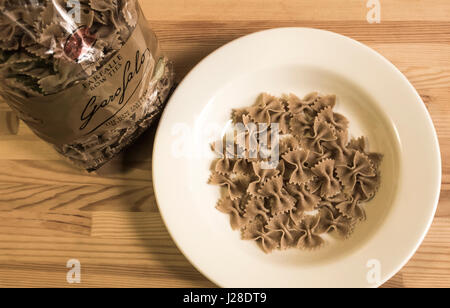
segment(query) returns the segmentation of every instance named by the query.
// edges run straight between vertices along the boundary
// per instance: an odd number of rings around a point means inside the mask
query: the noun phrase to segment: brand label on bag
[[[82,134],[87,135],[92,133],[103,126],[115,126],[114,124],[120,122],[120,119],[132,115],[125,112],[118,116],[123,109],[135,109],[141,107],[135,105],[139,98],[143,95],[142,91],[146,78],[149,74],[153,64],[151,54],[149,48],[133,48],[131,54],[135,57],[126,54],[130,50],[124,50],[117,53],[111,61],[99,71],[82,84],[84,90],[89,93],[89,97],[84,103],[84,107],[80,109],[79,120],[79,130]]]
[[[126,122],[141,108],[147,92],[152,90],[150,82],[155,69],[155,62],[148,43],[148,38],[144,32],[146,27],[140,23],[145,19],[140,16],[139,22],[134,31],[124,46],[104,65],[88,78],[75,86],[56,94],[44,97],[26,98],[19,97],[10,92],[7,95],[13,106],[20,114],[22,119],[43,139],[58,146],[76,142],[83,143],[83,140],[94,134],[100,135],[104,132],[129,127],[130,123]],[[77,42],[81,32],[77,32],[70,44],[72,49],[66,51],[74,57],[80,57],[80,50]]]

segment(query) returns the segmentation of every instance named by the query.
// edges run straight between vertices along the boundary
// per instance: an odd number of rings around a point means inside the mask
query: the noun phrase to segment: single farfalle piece
[[[302,139],[302,142],[305,148],[317,153],[322,154],[324,153],[323,143],[333,141],[337,139],[334,127],[326,122],[320,120],[316,118],[313,128],[313,134]]]
[[[348,129],[349,121],[342,115],[338,113],[333,112],[333,108],[330,106],[331,107],[326,107],[326,108],[319,112],[317,116],[319,120],[321,120],[331,124],[332,125],[336,128],[336,130],[342,131],[346,131]]]
[[[337,166],[340,165],[346,165],[350,164],[353,159],[355,151],[347,147],[348,139],[348,135],[347,131],[336,131],[336,140],[329,141],[322,144],[326,151],[329,155],[331,159],[335,160]]]
[[[325,159],[312,168],[311,169],[315,176],[313,180],[308,183],[308,187],[312,193],[318,192],[321,197],[325,198],[329,198],[335,196],[341,192],[341,186],[338,180],[334,175],[335,162],[331,159]]]
[[[281,175],[282,170],[284,173],[284,165],[279,164],[277,168],[270,168],[272,169],[263,168],[263,162],[252,162],[253,171],[254,175],[255,173],[256,179],[249,184],[247,191],[249,194],[257,198],[263,198],[267,196],[260,193],[259,189],[260,190],[267,179]]]
[[[290,95],[286,97],[288,109],[290,113],[291,113],[295,116],[306,115],[308,120],[312,122],[313,119],[317,114],[313,108],[314,104],[321,98],[320,94],[316,91],[306,95],[303,99],[299,99],[296,95]]]
[[[377,174],[373,177],[359,177],[357,183],[355,187],[355,191],[360,191],[362,196],[362,200],[364,201],[368,201],[374,197],[378,189],[379,189],[380,181],[379,173],[375,173]]]
[[[320,208],[319,212],[320,220],[317,229],[317,233],[328,233],[334,231],[340,236],[344,238],[348,238],[352,234],[354,230],[356,220],[341,215],[338,211],[334,211],[330,208],[325,206],[325,207]]]
[[[290,218],[289,214],[283,213],[274,216],[269,220],[266,227],[268,231],[268,235],[279,243],[279,249],[284,250],[291,247],[295,247],[300,236],[302,235],[300,230],[294,227],[294,225]]]
[[[248,113],[255,123],[262,123],[271,124],[271,115],[275,113],[285,112],[284,107],[280,99],[271,95],[264,93],[258,99],[255,105],[249,108],[248,109]]]
[[[294,94],[290,94],[283,97],[283,98],[286,102],[286,104],[290,113],[295,116],[303,113],[311,108],[311,103],[310,101],[306,101],[299,98],[295,95]]]
[[[298,225],[295,225],[295,228],[300,232],[300,236],[297,242],[296,247],[300,249],[309,250],[314,250],[322,247],[325,243],[324,239],[320,235],[318,228],[320,217],[319,215],[312,216],[307,214]]]
[[[269,253],[278,248],[280,244],[276,240],[270,237],[265,228],[265,222],[261,219],[255,219],[246,225],[242,232],[242,238],[246,240],[254,240],[260,245],[262,249],[265,253]]]
[[[263,219],[263,221],[268,221],[270,218],[270,209],[265,206],[265,200],[260,198],[254,198],[250,197],[246,203],[245,208],[245,212],[244,217],[248,219],[248,221],[252,221],[259,217]]]
[[[241,200],[233,200],[229,197],[224,197],[220,199],[216,206],[216,209],[223,213],[230,215],[230,223],[233,230],[237,230],[243,228],[249,221],[249,217],[245,216],[245,212],[241,209],[240,204]]]
[[[321,199],[321,198],[313,193],[307,189],[307,185],[303,184],[301,185],[291,184],[287,184],[286,189],[297,201],[296,205],[296,209],[302,212],[307,212],[314,211],[317,207]]]
[[[209,179],[209,184],[221,186],[226,187],[228,190],[229,197],[233,200],[243,197],[245,195],[250,181],[248,177],[244,176],[229,176],[220,174],[214,172]]]
[[[283,160],[285,161],[294,168],[290,174],[289,183],[292,184],[302,185],[310,181],[314,177],[313,173],[307,165],[310,151],[303,149],[296,149],[287,153],[282,156]]]
[[[366,218],[366,214],[364,209],[362,206],[361,202],[365,199],[362,194],[361,191],[357,190],[355,194],[351,196],[348,200],[341,202],[336,205],[336,208],[344,217],[358,221],[365,220]]]
[[[372,165],[369,158],[364,154],[358,151],[354,155],[353,161],[350,166],[346,165],[338,166],[336,168],[336,172],[338,177],[340,181],[343,185],[344,189],[347,193],[351,193],[354,189],[357,182],[361,181],[365,182],[368,178],[375,178],[376,174],[375,170]]]
[[[276,215],[282,212],[286,212],[291,210],[295,207],[296,199],[290,195],[283,187],[283,179],[280,175],[276,177],[273,177],[264,182],[262,186],[259,190],[259,194],[267,198],[269,198],[272,203],[271,211],[272,215]]]

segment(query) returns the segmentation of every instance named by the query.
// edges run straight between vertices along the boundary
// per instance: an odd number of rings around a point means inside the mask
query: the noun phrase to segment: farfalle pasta
[[[173,75],[170,62],[161,54],[156,37],[148,26],[137,0],[0,0],[0,95],[29,127],[40,137],[54,146],[56,150],[76,164],[90,171],[97,169],[119,153],[145,130],[160,112],[172,87]]]
[[[336,104],[336,95],[324,95],[314,92],[301,99],[292,94],[279,97],[266,94],[262,94],[253,106],[233,110],[231,118],[234,124],[244,128],[231,138],[227,137],[217,142],[224,151],[218,151],[218,147],[212,146],[219,158],[213,161],[209,183],[222,187],[222,197],[217,205],[217,209],[229,215],[232,228],[240,230],[243,239],[256,241],[265,252],[295,248],[305,250],[319,249],[326,244],[327,238],[323,235],[330,234],[345,239],[351,236],[358,222],[366,219],[364,204],[375,196],[380,183],[380,174],[379,170],[383,154],[368,152],[364,137],[349,139],[349,122],[347,118],[333,111]],[[276,164],[270,165],[266,151],[279,156]],[[274,137],[274,132],[278,134],[278,138]]]

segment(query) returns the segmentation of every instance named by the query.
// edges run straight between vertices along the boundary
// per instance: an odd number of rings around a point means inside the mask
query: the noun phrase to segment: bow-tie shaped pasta
[[[265,183],[267,179],[280,175],[281,177],[284,173],[284,162],[279,163],[278,167],[275,169],[266,169],[262,168],[262,162],[253,162],[252,164],[254,173],[256,177],[256,180],[251,182],[248,187],[247,192],[251,195],[257,198],[262,198],[266,197],[259,192],[259,191],[264,183]]]
[[[286,189],[290,195],[296,198],[296,203],[295,210],[291,210],[291,218],[297,223],[303,216],[304,212],[310,212],[315,210],[320,202],[321,198],[315,194],[309,191],[303,183],[303,185],[287,184]]]
[[[316,117],[321,111],[327,108],[334,108],[336,104],[336,96],[334,95],[329,95],[325,96],[320,96],[314,99],[314,101],[311,106],[312,114],[312,116]]]
[[[231,117],[233,124],[242,123],[243,123],[243,118],[244,116],[248,116],[248,108],[238,108],[232,110]]]
[[[270,123],[276,123],[279,125],[279,129],[282,134],[288,134],[290,131],[290,122],[292,118],[292,114],[286,111],[282,111],[280,112],[276,112],[271,115],[271,118]]]
[[[343,116],[341,114],[335,113],[333,111],[332,107],[328,107],[319,112],[317,116],[318,119],[325,122],[329,123],[335,127],[337,131],[346,131],[348,127],[349,123],[347,119]]]
[[[336,231],[338,235],[342,237],[347,238],[351,235],[354,229],[356,221],[350,218],[348,218],[342,215],[337,211],[333,211],[331,208],[324,206],[319,210],[320,220],[317,230],[318,233],[328,233],[332,231]]]
[[[265,222],[259,219],[256,219],[246,225],[242,232],[242,238],[248,240],[254,240],[259,243],[264,252],[268,253],[279,247],[279,243],[275,239],[271,238],[265,229]]]
[[[335,196],[341,192],[341,186],[339,182],[334,175],[334,170],[335,164],[334,160],[326,159],[310,169],[316,177],[311,181],[307,185],[311,192],[317,192],[318,190],[320,196],[324,198],[329,198]]]
[[[359,220],[365,220],[366,218],[366,214],[364,209],[362,206],[361,202],[365,200],[365,199],[360,190],[358,190],[355,194],[350,197],[350,199],[339,203],[336,205],[336,209],[344,216],[350,219]]]
[[[243,238],[257,241],[266,253],[276,249],[282,250],[292,248],[311,250],[322,247],[325,243],[324,234],[335,233],[342,238],[348,238],[354,231],[356,223],[365,219],[366,215],[362,204],[374,197],[380,182],[379,168],[382,158],[381,154],[367,152],[364,137],[349,140],[348,131],[349,121],[343,116],[333,111],[336,101],[336,95],[321,96],[317,93],[312,93],[301,99],[292,94],[283,96],[279,99],[267,94],[261,95],[256,104],[248,108],[235,109],[232,113],[232,119],[235,124],[241,122],[247,126],[260,122],[268,124],[279,122],[282,136],[277,137],[280,161],[276,168],[264,169],[261,164],[266,161],[260,157],[254,158],[240,158],[234,161],[223,161],[216,165],[216,173],[228,173],[223,177],[215,176],[212,181],[228,188],[227,192],[228,208],[224,211],[232,215],[232,225],[234,229],[245,224],[241,229]],[[251,140],[267,146],[268,141],[255,128],[246,130],[241,136],[242,141],[235,142],[236,148],[247,147]],[[245,183],[238,181],[237,175],[247,177]],[[270,128],[262,132],[269,134]],[[247,189],[243,191],[245,184]]]
[[[246,204],[245,208],[245,212],[244,216],[250,221],[252,221],[259,217],[263,219],[263,221],[269,221],[270,219],[270,209],[266,207],[265,202],[265,200],[260,198],[249,198]]]
[[[328,157],[336,161],[336,165],[348,164],[353,158],[355,150],[351,149],[347,147],[348,141],[348,131],[336,131],[335,133],[337,138],[334,140],[322,143],[325,149]]]
[[[364,188],[363,191],[365,191],[370,195],[374,193],[377,181],[376,178],[376,173],[369,158],[364,154],[358,151],[357,151],[354,156],[353,160],[350,166],[346,165],[336,166],[336,172],[339,179],[343,185],[344,189],[347,193],[351,193],[354,191],[356,183],[360,182]]]
[[[245,158],[257,159],[260,150],[262,145],[261,141],[265,135],[267,137],[268,125],[264,123],[256,123],[252,122],[249,115],[243,115],[243,122],[238,124],[236,127],[236,144],[244,150],[244,154]]]
[[[247,159],[243,158],[239,158],[241,159],[237,159],[234,165],[233,169],[233,173],[238,174],[253,176],[254,176],[253,170],[253,166],[251,161]]]
[[[257,123],[264,123],[268,124],[272,123],[271,120],[271,114],[278,113],[286,111],[285,110],[281,100],[273,96],[266,94],[262,94],[258,99],[255,105],[249,108],[248,109],[248,113],[253,120]]]
[[[324,154],[323,143],[333,141],[337,139],[334,127],[326,122],[320,120],[316,118],[314,122],[313,130],[312,135],[308,136],[301,139],[304,146],[306,148],[319,154]]]
[[[284,137],[279,140],[279,150],[280,156],[281,156],[286,153],[299,147],[300,145],[299,141],[294,136],[290,135]]]
[[[233,230],[240,229],[246,225],[249,221],[248,217],[245,216],[245,212],[240,207],[241,200],[235,199],[237,200],[233,200],[229,197],[225,197],[220,199],[216,207],[220,212],[230,215],[230,224]]]
[[[309,120],[304,113],[301,113],[290,119],[289,124],[289,129],[293,136],[297,136],[298,139],[301,140],[309,133],[312,131],[313,121]]]
[[[265,182],[259,190],[259,194],[267,198],[270,198],[271,202],[273,202],[272,209],[272,215],[274,215],[292,210],[294,208],[296,200],[283,188],[283,180],[281,176],[277,176],[269,179]]]
[[[249,178],[244,176],[228,176],[217,173],[213,173],[209,179],[209,184],[223,186],[227,188],[229,196],[233,201],[240,198],[246,194],[246,191],[249,184]]]
[[[211,144],[211,149],[220,157],[213,162],[213,171],[223,175],[227,175],[233,173],[236,162],[237,164],[237,159],[235,159],[235,147],[234,143],[224,141],[221,143],[215,143]]]
[[[297,149],[287,153],[282,156],[283,160],[285,161],[290,165],[295,168],[290,172],[289,183],[294,184],[301,185],[306,183],[313,179],[314,174],[308,166],[308,163],[312,163],[309,157],[310,152],[307,150],[301,149]]]
[[[276,215],[271,219],[270,219],[267,225],[268,233],[267,233],[270,238],[275,239],[279,244],[279,249],[284,250],[291,247],[295,247],[302,233],[298,228],[295,228],[294,224],[291,220],[288,214],[283,213]]]
[[[4,51],[11,51],[28,54],[32,56],[31,62],[39,65],[40,69],[45,70],[46,74],[40,74],[36,76],[35,70],[22,72],[12,71],[2,76],[3,79],[11,80],[7,85],[16,86],[18,92],[22,93],[27,97],[40,96],[54,94],[71,86],[75,83],[84,80],[109,60],[113,53],[119,50],[129,38],[138,21],[138,9],[136,0],[83,0],[77,1],[77,12],[74,16],[72,10],[75,5],[68,0],[3,0],[0,5],[0,53]],[[67,55],[66,45],[69,36],[78,31],[86,31],[83,35],[83,43],[90,46],[91,55],[79,63],[73,60],[77,56]],[[30,88],[36,88],[35,92],[28,91],[21,92],[22,86],[18,86],[19,82]],[[70,73],[61,73],[69,67]],[[72,80],[64,80],[65,76]],[[64,61],[55,61],[59,59]]]
[[[282,98],[286,101],[287,108],[288,106],[288,110],[294,117],[298,117],[297,116],[305,113],[305,111],[311,111],[311,106],[313,102],[314,104],[315,99],[318,98],[318,93],[313,93],[302,100],[295,95],[293,94],[286,95]]]
[[[300,232],[300,236],[297,242],[296,247],[301,249],[312,250],[317,249],[324,245],[325,241],[320,235],[318,226],[320,221],[320,215],[313,216],[309,216],[309,215],[304,217],[302,221],[297,225],[296,224],[296,229]]]

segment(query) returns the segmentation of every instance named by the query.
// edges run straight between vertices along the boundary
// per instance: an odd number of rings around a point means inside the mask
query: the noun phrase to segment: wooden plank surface
[[[66,262],[70,259],[80,259],[82,266],[82,287],[212,287],[215,286],[194,269],[173,243],[158,212],[152,188],[151,167],[152,142],[155,128],[150,129],[131,149],[96,175],[89,175],[71,166],[21,124],[18,135],[0,135],[0,286],[53,287],[69,286],[66,281]],[[443,164],[442,190],[437,214],[429,233],[414,257],[385,287],[450,287],[450,4],[449,0],[381,0],[381,24],[369,24],[366,19],[367,11],[366,0],[315,0],[140,0],[145,13],[160,40],[163,48],[175,64],[179,81],[199,61],[212,51],[233,39],[252,32],[275,27],[296,26],[314,27],[334,31],[354,38],[372,47],[393,62],[411,81],[422,97],[434,121],[440,140]],[[0,111],[7,109],[0,104]]]

